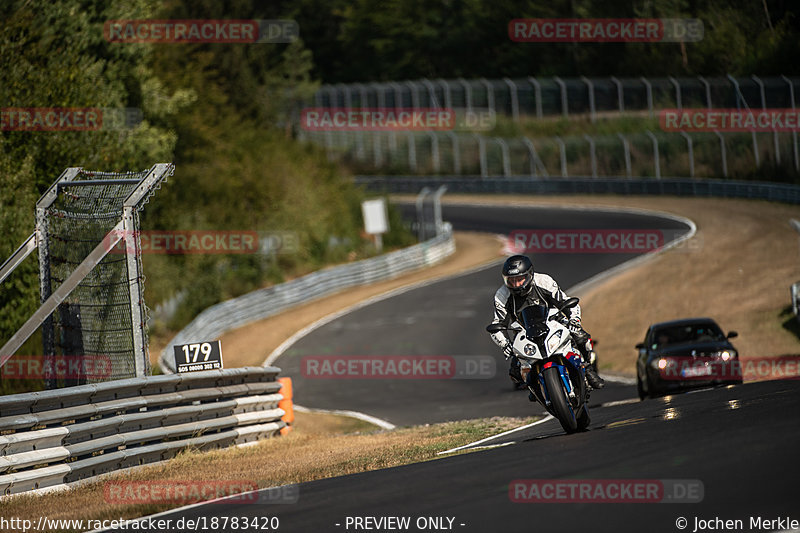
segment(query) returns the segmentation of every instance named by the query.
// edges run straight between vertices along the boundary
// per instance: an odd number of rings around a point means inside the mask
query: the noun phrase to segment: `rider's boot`
[[[600,389],[605,386],[605,382],[597,373],[592,366],[588,364],[584,364],[584,367],[587,380],[588,383],[592,389]]]
[[[524,379],[520,372],[520,365],[519,360],[515,357],[511,357],[511,365],[509,369],[509,375],[512,381],[516,384],[524,384]]]

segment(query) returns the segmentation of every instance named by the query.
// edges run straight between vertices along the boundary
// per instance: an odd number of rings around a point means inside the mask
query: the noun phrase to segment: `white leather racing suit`
[[[553,307],[569,298],[559,287],[555,280],[550,276],[536,271],[533,275],[532,288],[528,294],[524,296],[514,295],[507,286],[503,285],[496,291],[494,301],[494,315],[493,324],[498,323],[506,327],[516,320],[516,310],[522,307],[526,300],[535,301],[542,298],[548,306]],[[505,349],[507,345],[511,342],[504,331],[491,334],[492,339],[501,349]],[[576,305],[569,310],[569,318],[580,320],[581,316],[580,306]],[[530,365],[524,361],[519,362],[526,368]]]

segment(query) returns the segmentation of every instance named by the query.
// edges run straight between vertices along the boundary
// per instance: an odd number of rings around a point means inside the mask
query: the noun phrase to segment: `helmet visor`
[[[529,272],[524,274],[509,276],[503,276],[506,286],[512,289],[521,289],[526,287],[530,283],[532,276]]]

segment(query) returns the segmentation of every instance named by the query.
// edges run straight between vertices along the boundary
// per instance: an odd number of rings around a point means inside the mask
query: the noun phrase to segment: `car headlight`
[[[719,358],[723,361],[728,361],[736,357],[738,353],[734,350],[724,350],[718,353]]]
[[[548,339],[547,343],[548,351],[551,353],[555,351],[558,347],[561,341],[562,331],[558,330]]]
[[[662,370],[666,368],[668,365],[668,360],[662,357],[663,358],[659,358],[656,362],[655,360],[654,363],[658,368]]]

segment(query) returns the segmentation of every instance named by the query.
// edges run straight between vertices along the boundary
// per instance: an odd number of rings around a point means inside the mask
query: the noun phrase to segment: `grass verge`
[[[501,417],[403,428],[387,432],[376,430],[374,426],[362,421],[333,415],[312,413],[296,413],[295,430],[283,437],[264,440],[253,446],[201,453],[186,451],[172,461],[114,474],[71,490],[41,495],[22,495],[0,500],[0,516],[32,520],[35,524],[41,515],[51,519],[116,520],[149,515],[184,505],[188,502],[113,504],[106,501],[104,489],[108,483],[156,481],[163,485],[173,481],[207,482],[212,481],[246,481],[257,484],[261,488],[304,482],[437,459],[438,453],[536,420]]]

